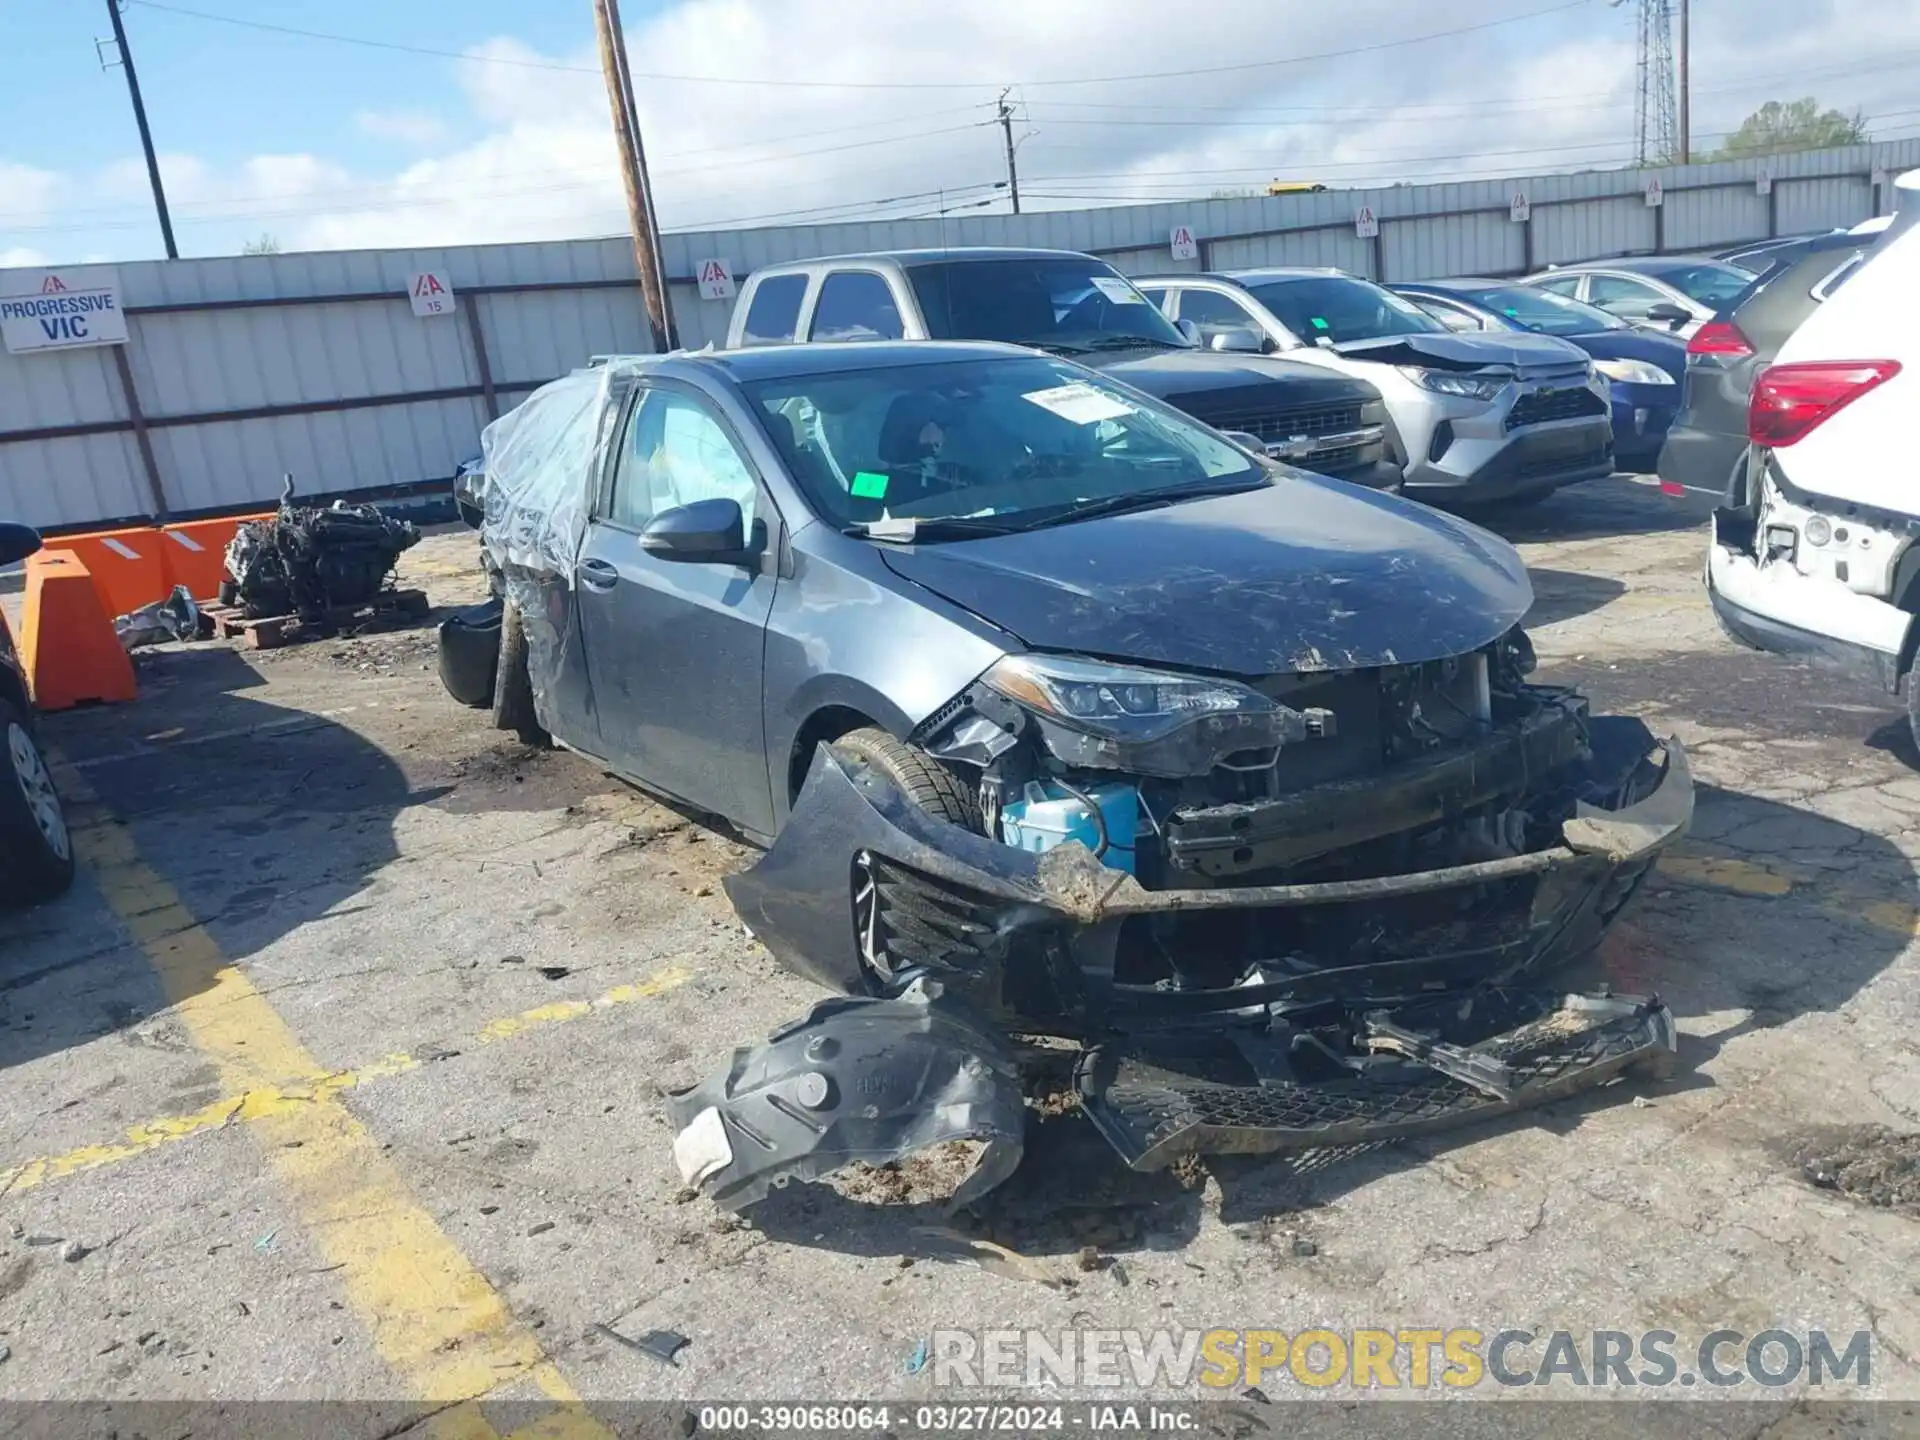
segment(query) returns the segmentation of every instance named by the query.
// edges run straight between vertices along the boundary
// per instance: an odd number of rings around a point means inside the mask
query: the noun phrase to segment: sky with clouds
[[[1014,109],[1022,194],[1030,209],[1200,195],[1286,178],[1346,185],[1513,175],[1624,164],[1633,158],[1634,0],[1469,0],[1443,7],[1421,0],[1209,0],[1204,6],[1123,0],[622,0],[659,218],[670,230],[1006,207],[999,96]],[[623,232],[625,212],[588,0],[533,5],[504,0],[126,0],[124,10],[183,255],[231,254],[264,233],[286,250],[541,239]],[[159,256],[161,248],[123,78],[95,47],[110,25],[103,0],[0,0],[8,63],[0,97],[0,266]],[[1693,0],[1694,148],[1711,148],[1761,101],[1806,96],[1866,116],[1875,139],[1920,135],[1920,7],[1911,0]]]

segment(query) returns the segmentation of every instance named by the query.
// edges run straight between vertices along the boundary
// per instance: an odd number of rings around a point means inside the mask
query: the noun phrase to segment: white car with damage
[[[1757,377],[1749,410],[1750,460],[1733,482],[1727,504],[1715,512],[1705,578],[1715,611],[1734,638],[1761,649],[1810,658],[1863,676],[1892,694],[1904,694],[1910,720],[1920,738],[1920,681],[1915,678],[1915,652],[1920,634],[1920,496],[1914,415],[1920,408],[1920,169],[1896,181],[1897,214],[1863,264],[1848,266],[1838,256],[1822,304],[1784,344],[1775,362]]]

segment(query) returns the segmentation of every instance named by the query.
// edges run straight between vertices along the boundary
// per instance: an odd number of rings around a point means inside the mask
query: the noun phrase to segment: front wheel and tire
[[[0,904],[30,904],[52,899],[67,890],[74,877],[75,865],[71,841],[60,800],[24,714],[8,701],[0,699]]]
[[[984,833],[984,822],[977,796],[955,774],[921,750],[875,727],[857,729],[833,742],[832,748],[846,759],[873,767],[899,788],[921,809],[940,819],[976,833]]]
[[[499,629],[499,654],[493,690],[493,717],[497,729],[514,731],[526,745],[544,748],[551,744],[551,737],[539,723],[534,703],[534,693],[529,667],[528,643],[522,615],[518,606],[509,601],[504,604]]]

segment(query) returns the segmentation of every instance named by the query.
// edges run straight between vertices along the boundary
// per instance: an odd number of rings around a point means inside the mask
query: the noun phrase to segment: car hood
[[[1229,402],[1237,412],[1269,399],[1286,408],[1351,404],[1378,398],[1378,392],[1367,383],[1309,364],[1248,354],[1195,350],[1127,352],[1119,356],[1078,356],[1072,357],[1146,393],[1187,409],[1189,401],[1219,400]]]
[[[1036,650],[1246,676],[1415,663],[1465,653],[1497,639],[1524,616],[1533,599],[1526,568],[1509,543],[1458,518],[1394,497],[1291,471],[1264,489],[1003,536],[881,552],[890,570],[987,620]]]
[[[1333,347],[1337,353],[1359,360],[1457,370],[1471,370],[1489,366],[1502,366],[1522,371],[1584,362],[1585,356],[1578,348],[1556,337],[1530,333],[1469,334],[1433,333],[1344,342]]]
[[[1631,329],[1620,331],[1598,331],[1567,338],[1595,359],[1639,359],[1657,365],[1678,381],[1685,375],[1686,343],[1676,337],[1640,330]]]

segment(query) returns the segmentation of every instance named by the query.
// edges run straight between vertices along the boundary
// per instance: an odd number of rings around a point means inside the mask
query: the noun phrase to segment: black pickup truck
[[[767,266],[749,277],[735,305],[726,342],[730,349],[784,343],[891,339],[986,340],[1030,346],[1092,366],[1290,464],[1376,489],[1398,486],[1403,467],[1379,391],[1364,381],[1283,359],[1205,349],[1166,318],[1116,269],[1092,256],[1069,251],[964,247],[851,255]]]

